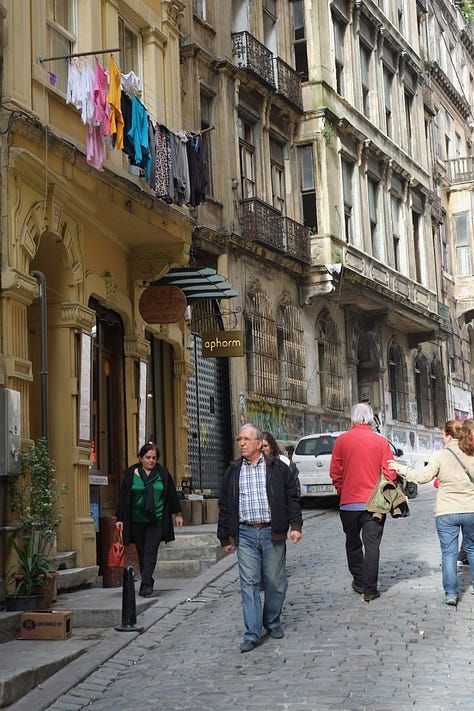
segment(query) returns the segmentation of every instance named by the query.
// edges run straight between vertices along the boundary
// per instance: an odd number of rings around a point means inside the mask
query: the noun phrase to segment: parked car
[[[306,435],[297,442],[292,459],[298,470],[298,474],[301,490],[301,497],[331,497],[338,496],[329,474],[331,458],[334,444],[341,431]],[[404,482],[402,486],[408,498],[414,498],[418,492],[416,484]],[[403,455],[403,450],[397,447],[389,440],[394,459],[401,459]]]

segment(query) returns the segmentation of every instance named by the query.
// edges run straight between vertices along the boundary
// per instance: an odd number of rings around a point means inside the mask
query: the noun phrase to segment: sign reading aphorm
[[[243,331],[216,331],[214,332],[204,332],[202,335],[202,357],[235,357],[244,355],[244,336]]]

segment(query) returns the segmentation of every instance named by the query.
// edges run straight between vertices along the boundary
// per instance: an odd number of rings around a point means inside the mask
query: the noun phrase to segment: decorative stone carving
[[[109,272],[105,272],[102,276],[105,284],[106,290],[106,302],[110,305],[114,305],[117,295],[118,287],[117,282],[114,276]]]
[[[61,303],[61,321],[64,325],[68,325],[72,327],[77,327],[89,332],[91,332],[96,322],[96,315],[93,310],[81,304],[75,302]]]

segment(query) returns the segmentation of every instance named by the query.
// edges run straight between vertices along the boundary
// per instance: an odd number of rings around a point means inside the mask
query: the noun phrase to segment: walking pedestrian
[[[449,420],[444,424],[443,435],[444,449],[435,452],[430,458],[423,470],[414,469],[390,459],[388,465],[405,479],[422,484],[431,481],[437,477],[438,485],[435,509],[435,523],[441,550],[442,579],[446,605],[457,606],[459,594],[459,586],[457,574],[457,562],[460,532],[462,532],[464,550],[468,560],[471,572],[471,583],[470,592],[474,595],[474,448],[472,430],[457,420]]]
[[[366,504],[383,471],[386,478],[392,481],[396,481],[396,474],[388,468],[387,459],[393,456],[387,439],[373,430],[374,415],[371,406],[366,403],[358,403],[353,406],[351,413],[352,429],[338,436],[335,442],[331,458],[330,475],[340,499],[340,516],[346,539],[346,553],[349,570],[353,577],[352,588],[356,593],[364,595],[364,601],[369,602],[379,597],[378,582],[380,547],[386,516],[374,516],[366,510]]]
[[[298,497],[300,498],[301,494],[301,489],[298,475],[299,473],[297,466],[287,456],[283,454],[274,436],[269,431],[263,431],[262,434],[263,439],[262,444],[263,453],[268,456],[270,455],[279,459],[288,465],[290,473],[295,479]]]
[[[175,539],[172,515],[175,514],[175,525],[182,528],[183,520],[175,484],[168,470],[158,462],[160,451],[157,444],[148,443],[142,446],[138,455],[139,462],[128,468],[124,473],[117,509],[117,528],[123,530],[124,545],[134,543],[137,549],[141,578],[139,595],[145,597],[152,596],[154,582],[153,575],[156,564],[159,544],[163,541],[166,543]]]
[[[262,432],[251,423],[241,427],[237,441],[241,456],[229,466],[225,473],[219,499],[219,512],[217,536],[226,555],[236,551],[239,569],[241,596],[245,633],[240,648],[241,652],[249,652],[262,641],[262,627],[266,629],[272,638],[279,639],[284,636],[280,617],[287,589],[286,558],[286,540],[289,528],[291,542],[296,543],[302,539],[302,517],[294,478],[290,475],[288,467],[282,460],[263,454]],[[260,591],[261,582],[263,586],[263,609]]]

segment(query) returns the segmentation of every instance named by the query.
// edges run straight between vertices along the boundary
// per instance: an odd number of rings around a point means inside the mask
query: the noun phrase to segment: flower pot
[[[7,595],[5,598],[6,611],[11,612],[29,610],[38,610],[45,609],[45,595],[44,594],[28,595],[23,596],[21,595]]]

